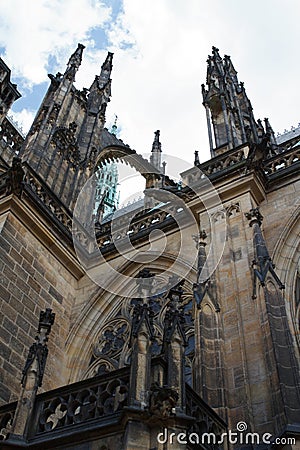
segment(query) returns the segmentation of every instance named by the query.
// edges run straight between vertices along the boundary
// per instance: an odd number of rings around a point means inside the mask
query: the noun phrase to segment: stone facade
[[[300,431],[299,338],[299,247],[300,133],[277,142],[268,120],[255,121],[251,105],[229,57],[221,58],[215,47],[208,63],[207,83],[203,94],[209,128],[211,159],[201,165],[196,152],[194,167],[181,174],[183,184],[177,184],[162,172],[160,134],[156,131],[150,163],[105,129],[105,111],[110,95],[112,56],[110,52],[90,88],[77,91],[73,85],[84,47],[80,44],[69,60],[65,74],[50,75],[51,84],[28,134],[24,140],[5,117],[1,126],[0,206],[1,274],[0,362],[2,370],[1,383],[0,433],[5,448],[108,449],[152,449],[214,448],[209,443],[181,442],[185,434],[201,436],[210,433],[218,437],[245,421],[248,432],[272,435],[271,442],[282,435],[287,444],[277,448],[298,448]],[[93,216],[94,206],[88,190],[84,191],[80,223],[76,202],[85,183],[104,163],[118,160],[128,162],[145,177],[145,202],[119,212],[112,221]],[[54,322],[44,333],[40,311],[56,313]],[[156,437],[166,429],[182,439],[161,443]],[[217,448],[256,448],[244,442],[235,444],[225,439]],[[165,237],[163,253],[159,253],[162,231]],[[36,335],[41,354],[32,346]],[[45,369],[40,355],[48,352]]]

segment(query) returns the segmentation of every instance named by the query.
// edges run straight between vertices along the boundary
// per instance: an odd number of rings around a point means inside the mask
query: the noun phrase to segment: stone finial
[[[50,308],[46,308],[46,310],[40,312],[40,316],[38,329],[38,333],[41,333],[44,329],[47,336],[50,334],[52,325],[54,324],[55,317],[55,313],[52,313],[52,311]]]
[[[213,46],[212,45],[212,50],[213,56],[218,57],[220,57],[219,53],[219,49],[217,47]]]
[[[112,63],[113,57],[113,53],[109,52],[108,52],[107,56],[104,62],[101,67],[101,71],[99,76],[96,76],[98,88],[103,89],[104,87],[109,85],[111,81],[111,74],[113,66]],[[109,90],[110,92],[110,87]]]
[[[237,73],[235,69],[231,60],[231,57],[228,55],[224,55],[224,66],[226,73],[234,77],[237,82],[236,73],[237,75]]]
[[[249,224],[253,229],[253,239],[254,253],[255,257],[252,263],[252,268],[254,276],[253,279],[253,289],[252,298],[255,299],[256,297],[256,286],[257,280],[260,282],[261,286],[265,286],[266,278],[268,274],[272,275],[280,290],[281,289],[285,289],[284,285],[281,281],[277,275],[275,271],[275,267],[269,254],[268,250],[261,228],[263,217],[260,213],[259,209],[257,206],[256,208],[252,208],[249,212],[245,213],[246,218],[250,221]]]
[[[107,56],[104,62],[101,67],[100,79],[101,77],[102,79],[105,75],[106,79],[108,75],[109,77],[113,66],[112,63],[113,58],[113,54],[112,52],[108,52]]]
[[[151,341],[154,339],[154,335],[153,318],[154,314],[150,306],[149,307],[146,303],[142,304],[141,300],[133,307],[131,326],[131,332],[129,344],[129,347],[132,347],[133,341],[137,337],[140,330],[143,324],[146,326],[148,333],[149,340]]]
[[[117,123],[118,117],[115,113],[115,119],[113,124],[111,128],[111,135],[112,133],[115,137],[117,134],[117,128],[118,130]]]
[[[217,48],[213,46],[212,55],[208,59],[206,82],[207,89],[202,85],[203,104],[206,110],[207,122],[210,147],[212,157],[218,156],[225,151],[247,143],[246,128],[248,125],[253,131],[255,140],[257,140],[256,131],[256,124],[252,110],[251,103],[246,94],[245,89],[241,87],[237,77],[237,72],[234,67],[230,57],[226,54],[222,59]],[[244,109],[249,112],[249,117],[245,118],[243,114]],[[236,105],[232,109],[230,105]]]
[[[85,47],[84,45],[79,43],[76,50],[75,51],[71,56],[68,62],[66,71],[65,72],[65,77],[70,80],[74,82],[75,76],[75,75],[80,65],[81,64],[83,51]]]
[[[160,151],[161,152],[160,134],[160,130],[158,130],[154,132],[154,139],[152,147],[152,152],[156,151]]]
[[[277,146],[277,144],[275,134],[273,129],[270,123],[268,118],[264,118],[265,127],[266,133],[270,140],[271,145],[276,146]]]
[[[156,130],[154,134],[154,139],[151,152],[150,159],[151,164],[160,172],[161,172],[162,174],[163,170],[161,163],[161,155],[162,151],[161,149],[160,134],[160,130]]]
[[[151,296],[152,290],[153,281],[154,277],[154,273],[151,273],[149,269],[145,268],[138,273],[137,278],[137,291],[139,298],[146,298]]]
[[[89,114],[96,117],[97,115],[101,116],[103,121],[105,118],[105,114],[107,105],[110,101],[111,93],[111,81],[112,61],[113,53],[109,52],[101,68],[100,75],[96,75],[94,80],[91,86],[90,86],[87,104]]]

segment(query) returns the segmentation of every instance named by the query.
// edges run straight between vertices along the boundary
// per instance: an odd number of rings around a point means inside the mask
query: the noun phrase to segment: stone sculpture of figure
[[[14,157],[12,162],[12,166],[9,171],[8,188],[9,193],[12,193],[17,195],[18,197],[21,193],[22,189],[22,185],[25,173],[22,167],[21,159],[18,157]]]
[[[169,417],[172,414],[173,410],[176,406],[179,397],[177,392],[173,389],[166,386],[161,387],[157,382],[151,385],[150,396],[150,412],[155,415],[165,418]]]

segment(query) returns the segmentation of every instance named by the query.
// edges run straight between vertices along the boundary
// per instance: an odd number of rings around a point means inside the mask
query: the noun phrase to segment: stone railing
[[[62,225],[71,233],[72,231],[72,214],[64,205],[29,166],[25,163],[23,166],[24,174],[19,180],[19,193],[29,197],[36,200],[41,208],[47,213],[57,220],[58,223]],[[0,199],[12,193],[12,190],[10,170],[0,175]]]
[[[22,145],[24,141],[24,137],[22,135],[11,122],[8,118],[4,118],[4,119],[0,126],[0,141],[2,148],[2,156],[6,161],[10,162],[13,156],[17,156]]]
[[[129,400],[130,368],[127,367],[37,395],[30,419],[28,423],[25,439],[27,440],[29,448],[43,448],[45,443],[53,442],[49,448],[54,448],[55,442],[65,442],[65,438],[71,438],[71,442],[76,442],[78,436],[99,436],[99,431],[105,433],[108,427],[118,430],[121,422],[130,409]],[[226,432],[227,425],[195,392],[190,386],[186,383],[186,414],[191,425],[187,431],[189,434],[194,433],[201,437],[203,433],[211,433],[215,438],[216,442],[220,441],[221,434]],[[13,416],[17,405],[16,402],[0,407],[0,440],[6,440],[8,444]],[[143,411],[144,417],[147,413],[150,419],[152,415],[151,411],[147,405]],[[226,448],[225,444],[216,448]],[[204,445],[204,448],[214,448],[216,447],[208,447]]]
[[[72,232],[72,214],[63,204],[53,193],[46,185],[34,172],[26,163],[24,166],[25,171],[24,184],[24,189],[28,195],[32,195],[32,194],[40,200],[42,205],[70,232]]]
[[[174,214],[177,215],[181,213],[178,208],[171,213],[161,210],[137,213],[131,222],[127,216],[116,219],[113,225],[113,233],[111,230],[111,222],[103,226],[97,234],[97,241],[99,248],[102,248],[110,245],[117,241],[128,238],[132,239],[139,236],[142,236],[144,232],[149,233],[152,229],[161,227],[168,224],[175,224]]]
[[[89,424],[90,430],[94,425],[97,427],[101,426],[101,421],[104,422],[109,415],[110,421],[113,415],[119,416],[121,411],[128,403],[129,368],[123,368],[110,373],[79,382],[51,391],[41,394],[37,396],[32,418],[32,422],[29,428],[30,438],[38,437],[50,432],[53,433],[60,432],[83,423]]]
[[[188,431],[188,433],[195,433],[201,437],[205,433],[211,433],[211,437],[216,441],[214,442],[210,441],[210,444],[216,444],[221,442],[221,434],[226,433],[227,427],[225,422],[204,402],[188,384],[186,384],[186,414],[196,419],[194,424]],[[227,448],[226,441],[218,446],[208,448],[216,448],[220,449]],[[204,442],[203,444],[208,444]]]
[[[299,166],[300,160],[300,145],[287,151],[274,156],[264,162],[263,167],[264,172],[267,176],[271,176],[276,173],[278,173],[286,169],[294,167],[298,164]]]
[[[201,171],[212,180],[217,177],[221,177],[225,173],[244,168],[247,170],[247,161],[249,149],[248,146],[244,146],[244,147],[232,150],[201,164],[197,164]],[[281,152],[273,156],[266,158],[262,163],[261,167],[267,178],[271,180],[274,174],[280,173],[284,174],[284,170],[295,170],[300,161],[300,144],[290,149]],[[196,168],[192,168],[182,174],[184,183],[189,185],[191,187],[199,181],[199,172]]]
[[[216,177],[221,176],[224,172],[234,170],[239,166],[242,166],[245,162],[247,158],[249,150],[248,146],[244,145],[245,146],[237,148],[215,157],[203,163],[195,164],[208,178],[213,179]],[[196,185],[199,181],[199,171],[194,167],[181,174],[183,179],[183,184],[186,184],[192,187],[195,183]]]
[[[246,159],[248,154],[248,147],[244,145],[244,147],[236,149],[214,158],[202,164],[201,165],[201,169],[205,174],[205,175],[209,176],[213,174],[230,168],[238,163],[240,163]]]
[[[113,233],[111,230],[112,226],[112,222],[101,225],[96,234],[98,247],[102,249],[107,247],[115,242],[129,237],[131,239],[139,235],[141,237],[153,229],[166,225],[170,225],[175,223],[174,216],[182,213],[182,208],[174,207],[169,207],[170,212],[159,210],[151,210],[146,212],[140,208],[135,212],[119,217],[113,220]],[[33,170],[25,163],[23,165],[24,173],[24,177],[22,182],[21,191],[30,198],[35,199],[43,210],[54,218],[70,233],[72,233],[72,214],[47,186]],[[0,198],[10,193],[10,176],[8,171],[0,176]],[[78,225],[78,228],[81,232],[80,242],[84,244],[84,229]],[[86,236],[86,243],[90,242],[90,236]]]
[[[157,228],[172,227],[176,225],[176,219],[179,214],[183,214],[182,209],[175,206],[166,210],[153,209],[149,211],[138,209],[130,213],[117,217],[111,222],[105,223],[96,229],[96,238],[98,246],[102,251],[108,251],[115,242],[127,239],[133,240],[147,236],[152,229]],[[23,168],[25,173],[22,185],[22,191],[26,193],[29,197],[36,199],[42,209],[56,220],[58,225],[62,225],[70,235],[72,232],[72,213],[53,193],[36,173],[32,170],[28,164],[24,163]],[[219,176],[226,171],[236,170],[239,167],[243,167],[247,159],[248,151],[248,146],[233,150],[200,165],[202,171],[211,178],[215,176]],[[298,167],[300,159],[300,146],[278,154],[264,161],[262,168],[267,178],[271,180],[275,176]],[[9,173],[5,173],[0,176],[0,198],[6,195],[9,191],[8,187],[10,177]],[[199,181],[199,171],[195,168],[186,172],[187,184],[191,186]],[[181,197],[188,202],[194,195],[192,190],[190,196],[183,189]]]
[[[6,439],[9,432],[10,432],[12,425],[12,423],[16,409],[17,405],[17,402],[15,402],[10,404],[0,407],[0,441]]]

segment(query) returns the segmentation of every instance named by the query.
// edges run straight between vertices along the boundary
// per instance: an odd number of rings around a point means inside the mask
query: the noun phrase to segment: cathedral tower
[[[3,450],[48,448],[54,450],[111,449],[138,450],[192,450],[196,449],[245,450],[276,447],[299,450],[300,384],[299,374],[300,256],[300,126],[292,137],[276,140],[268,119],[255,121],[250,102],[229,57],[221,58],[216,47],[208,61],[207,85],[203,93],[209,128],[211,159],[201,164],[196,153],[195,166],[181,173],[182,185],[161,172],[161,147],[159,131],[155,132],[150,163],[104,127],[105,111],[111,92],[112,53],[108,55],[90,89],[77,90],[73,84],[82,59],[83,47],[80,43],[71,56],[64,74],[50,75],[51,84],[22,148],[16,147],[9,130],[4,136],[6,117],[2,121],[0,139],[0,366],[0,438]],[[117,183],[106,164],[128,163],[146,179],[145,203],[135,202],[102,221],[106,206],[114,206],[108,189],[98,187],[99,204],[95,221],[95,198],[89,199],[85,190],[81,203],[84,220],[80,221],[72,209],[82,185],[100,167],[99,183]],[[236,435],[236,442],[226,443],[227,429]]]
[[[254,117],[251,103],[247,96],[243,83],[238,81],[237,74],[230,57],[226,55],[222,59],[219,53],[219,49],[212,47],[212,56],[209,56],[207,61],[208,65],[207,69],[206,86],[202,84],[202,91],[203,101],[206,111],[211,157],[216,156],[226,151],[251,141],[258,143],[265,133],[271,133],[272,137],[272,143],[276,144],[274,133],[266,118],[265,131],[260,120],[256,122]]]
[[[90,88],[79,91],[74,85],[76,74],[81,64],[84,47],[81,43],[70,57],[64,74],[49,75],[51,84],[31,127],[20,153],[22,160],[27,162],[41,177],[66,206],[72,209],[78,193],[85,182],[93,172],[95,161],[101,145],[101,133],[104,127],[106,106],[110,99],[111,87],[112,53],[108,53],[107,57],[101,68],[100,75],[96,76]]]
[[[9,109],[12,105],[14,101],[21,97],[21,94],[19,93],[15,84],[11,83],[10,78],[11,71],[0,57],[0,124],[1,124]]]

